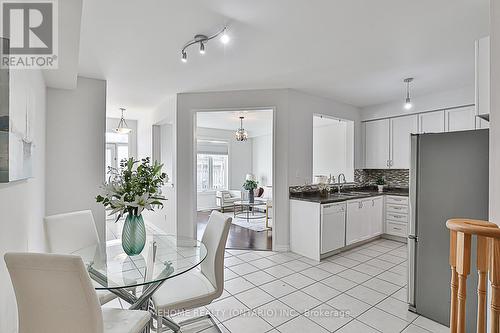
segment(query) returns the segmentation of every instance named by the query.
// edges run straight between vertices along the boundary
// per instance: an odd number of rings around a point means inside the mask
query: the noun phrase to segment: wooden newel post
[[[461,232],[457,232],[457,261],[456,261],[458,277],[458,316],[457,333],[465,333],[466,297],[466,287],[467,277],[470,272],[470,265],[471,243],[471,235]]]
[[[450,333],[455,333],[457,330],[457,304],[458,282],[458,277],[456,269],[456,260],[457,246],[456,248],[457,240],[457,235],[456,231],[450,230],[450,251],[449,262],[451,269],[451,281],[450,285],[451,291],[450,321]]]

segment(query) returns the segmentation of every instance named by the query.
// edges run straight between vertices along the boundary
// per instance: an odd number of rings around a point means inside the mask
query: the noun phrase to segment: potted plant
[[[378,187],[378,192],[383,192],[385,183],[385,180],[383,176],[379,176],[376,181],[376,183]]]
[[[146,240],[146,232],[144,222],[142,215],[143,209],[154,211],[154,209],[163,207],[162,201],[166,200],[161,192],[161,188],[168,180],[168,176],[162,172],[162,165],[157,162],[151,165],[149,157],[141,160],[141,161],[131,158],[127,160],[121,160],[119,168],[109,167],[108,172],[109,177],[107,182],[102,187],[102,194],[96,196],[96,201],[103,204],[107,211],[109,211],[109,215],[118,214],[115,222],[126,215],[125,221],[122,234],[122,246],[126,254],[130,256],[139,254],[143,250]]]
[[[258,185],[258,182],[251,176],[247,176],[247,177],[243,185],[243,188],[248,191],[249,195],[249,201],[250,203],[254,203],[254,190],[257,189]]]

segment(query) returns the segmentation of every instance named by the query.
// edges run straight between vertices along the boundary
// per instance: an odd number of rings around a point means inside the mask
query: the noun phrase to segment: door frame
[[[264,106],[262,107],[249,107],[221,108],[193,109],[193,133],[194,137],[193,144],[193,175],[192,173],[194,200],[194,207],[193,216],[194,230],[197,230],[197,165],[196,167],[197,159],[197,114],[204,112],[230,112],[253,111],[272,111],[272,116],[272,175],[273,181],[272,192],[273,208],[271,209],[272,229],[272,251],[276,251],[275,242],[277,232],[276,227],[278,224],[275,219],[275,206],[274,202],[276,198],[276,188],[275,184],[276,166],[276,149],[277,119],[276,106]]]

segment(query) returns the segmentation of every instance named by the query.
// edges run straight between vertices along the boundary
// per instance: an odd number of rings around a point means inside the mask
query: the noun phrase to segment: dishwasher
[[[345,246],[346,236],[345,238],[346,210],[346,202],[339,203],[323,204],[321,206],[321,255],[341,248]]]

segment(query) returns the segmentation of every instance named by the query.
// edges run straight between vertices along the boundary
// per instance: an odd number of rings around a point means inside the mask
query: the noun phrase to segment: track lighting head
[[[220,38],[221,43],[224,44],[228,44],[230,40],[230,38],[227,33],[227,28],[224,28],[222,34]]]
[[[193,39],[185,44],[181,51],[181,59],[183,63],[187,62],[187,54],[186,49],[195,44],[199,43],[199,51],[201,55],[205,54],[205,44],[214,38],[219,37],[220,41],[224,44],[228,43],[230,39],[226,32],[228,31],[226,26],[214,34],[209,36],[201,34],[196,34]]]

